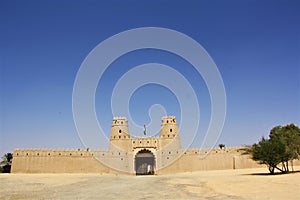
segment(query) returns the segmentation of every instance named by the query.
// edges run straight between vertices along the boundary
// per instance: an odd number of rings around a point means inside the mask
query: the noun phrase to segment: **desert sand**
[[[268,172],[266,168],[259,168],[255,169],[229,170],[205,171],[156,176],[136,176],[114,175],[84,174],[0,174],[0,199],[153,199],[236,199],[300,199],[300,173],[296,173],[279,175],[266,175]],[[300,167],[295,167],[295,170],[300,170]]]

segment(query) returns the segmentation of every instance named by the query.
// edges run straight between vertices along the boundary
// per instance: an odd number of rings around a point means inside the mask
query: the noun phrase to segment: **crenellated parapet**
[[[148,137],[146,138],[131,138],[131,142],[132,146],[133,149],[140,148],[151,148],[158,149],[159,145],[159,138],[157,137]]]
[[[15,149],[14,152],[14,157],[92,157],[95,151],[96,152],[107,152],[105,151],[85,149],[33,149],[29,148],[31,149]]]
[[[223,149],[218,148],[206,149],[190,149],[186,150],[184,154],[187,155],[203,155],[210,154],[208,155],[225,154],[233,154],[231,155],[240,154],[241,152],[241,148],[243,147],[231,147]]]

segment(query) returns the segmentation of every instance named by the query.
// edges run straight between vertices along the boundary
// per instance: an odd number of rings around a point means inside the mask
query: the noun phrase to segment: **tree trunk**
[[[286,171],[286,168],[285,163],[286,162],[282,161],[282,171]]]
[[[274,168],[278,169],[281,173],[285,173],[285,171],[276,166]]]

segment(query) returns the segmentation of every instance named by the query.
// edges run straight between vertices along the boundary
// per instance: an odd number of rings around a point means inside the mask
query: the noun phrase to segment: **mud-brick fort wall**
[[[162,168],[155,173],[160,174],[166,174],[184,172],[202,171],[209,170],[243,169],[250,168],[259,168],[261,167],[265,168],[265,165],[261,165],[254,161],[247,155],[242,155],[242,147],[232,147],[224,149],[215,148],[210,151],[207,156],[201,157],[200,154],[206,154],[206,150],[194,149],[190,149],[184,152],[176,151],[178,150],[172,151],[164,151],[160,152],[163,154],[161,161],[165,161],[169,159],[177,154],[184,153],[176,161],[165,167],[164,168],[162,164]],[[300,166],[300,160],[294,160],[293,163],[289,162],[289,166]]]
[[[86,150],[61,150],[39,149],[15,149],[14,154],[12,168],[12,173],[120,173],[102,164],[94,157],[90,151]],[[102,151],[97,151],[97,153],[102,154]],[[104,150],[103,153],[107,153]]]
[[[247,156],[241,154],[241,148],[233,148],[219,149],[216,148],[211,150],[207,156],[203,156],[199,155],[208,153],[204,150],[196,149],[191,149],[181,153],[183,154],[179,159],[172,163],[168,166],[159,170],[158,174],[172,173],[179,172],[188,172],[206,170],[211,170],[234,169],[238,169],[249,168],[262,167]],[[168,151],[161,154],[165,154],[163,160],[172,159],[169,157],[175,156],[181,152],[175,151]]]
[[[92,155],[94,153],[100,154],[104,157],[107,156],[107,159],[113,160],[114,154],[108,151],[93,151],[93,153],[88,150],[58,150],[36,149],[15,149],[12,168],[12,173],[98,173],[103,174],[110,173],[114,174],[125,173],[113,169],[103,164]],[[170,165],[167,166],[156,172],[158,174],[163,174],[194,171],[217,169],[227,169],[256,167],[259,166],[247,158],[240,156],[236,153],[233,153],[234,150],[218,150],[211,152],[209,156],[205,157],[204,159],[200,159],[198,149],[186,151],[180,158]],[[130,159],[130,156],[126,155],[121,155],[117,152],[115,152],[116,159],[121,161],[128,162],[125,164],[129,165],[134,163],[134,158]],[[171,157],[180,152],[180,151],[175,151],[161,152],[165,154],[161,156],[161,161],[171,159]],[[128,174],[134,174],[134,169],[128,168]]]
[[[118,165],[133,166],[134,164],[134,158],[129,154],[125,154],[121,152],[86,150],[81,149],[77,150],[61,150],[39,149],[15,149],[12,167],[12,173],[88,173],[111,174],[135,174],[133,167],[128,167],[127,172],[115,170],[101,163],[93,154],[101,155],[105,159],[110,160]],[[156,161],[160,162],[161,168],[154,174],[165,174],[196,171],[207,170],[237,169],[261,167],[266,167],[251,160],[248,156],[242,155],[240,148],[228,148],[224,149],[212,149],[207,156],[201,158],[199,153],[203,153],[203,150],[197,149],[191,149],[184,152],[181,150],[173,150],[160,151],[161,155],[157,155]],[[168,165],[164,166],[164,163],[168,163],[167,161],[173,157],[179,156],[177,154],[183,154],[175,161]],[[300,166],[300,160],[295,160],[293,164]]]

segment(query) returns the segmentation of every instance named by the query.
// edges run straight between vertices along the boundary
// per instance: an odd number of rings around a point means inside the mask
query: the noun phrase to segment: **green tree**
[[[1,172],[4,173],[10,173],[12,160],[13,156],[13,154],[11,153],[6,153],[2,158],[1,166],[2,164],[3,166],[1,168]]]
[[[251,155],[252,159],[259,162],[261,164],[265,164],[268,166],[270,173],[274,174],[274,170],[277,169],[282,172],[288,172],[289,170],[288,162],[291,161],[291,162],[295,159],[299,159],[300,155],[300,130],[294,123],[289,125],[281,126],[277,126],[273,128],[270,132],[270,139],[263,138],[256,144],[247,147],[243,149],[244,153],[242,154],[247,154]],[[282,163],[282,169],[279,168],[277,164]]]
[[[282,165],[285,170],[289,172],[289,168],[288,163],[290,160],[291,162],[295,159],[299,159],[300,151],[300,130],[297,126],[293,124],[288,124],[290,125],[281,126],[277,126],[273,128],[270,132],[270,138],[271,140],[275,139],[279,139],[280,140],[284,143],[286,147],[285,151],[285,155],[282,161]]]
[[[262,138],[259,142],[258,144],[255,144],[251,146],[244,148],[244,154],[250,154],[252,159],[255,161],[257,161],[261,164],[266,164],[271,174],[274,174],[275,169],[277,169],[282,172],[285,172],[277,166],[278,164],[282,162],[282,158],[286,155],[284,155],[285,149],[286,148],[284,143],[280,140],[274,139],[274,140]]]
[[[11,153],[6,153],[2,158],[2,160],[8,163],[11,163],[13,156],[13,154]]]

